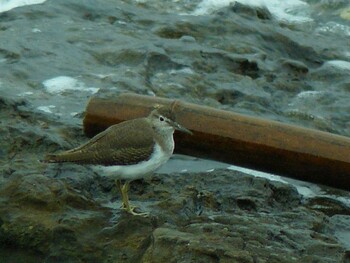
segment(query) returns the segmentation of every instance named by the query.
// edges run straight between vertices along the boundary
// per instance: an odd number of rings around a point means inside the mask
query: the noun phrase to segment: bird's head
[[[174,107],[174,103],[169,106],[161,106],[155,109],[150,113],[150,117],[152,121],[153,126],[158,129],[169,130],[173,130],[171,131],[178,130],[192,135],[192,132],[178,123],[176,121],[176,117],[173,109]]]

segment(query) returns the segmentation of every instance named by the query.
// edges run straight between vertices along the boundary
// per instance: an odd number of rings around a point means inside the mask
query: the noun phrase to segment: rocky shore
[[[305,28],[280,22],[265,8],[255,8],[239,4],[225,7],[206,16],[177,15],[155,10],[151,2],[133,1],[54,1],[22,7],[0,14],[0,157],[0,262],[244,262],[254,263],[273,262],[350,262],[349,238],[350,226],[349,192],[322,187],[327,196],[304,197],[294,186],[224,169],[209,172],[156,174],[131,184],[130,197],[133,203],[151,214],[148,218],[136,217],[124,213],[119,209],[120,198],[112,180],[96,173],[88,166],[45,164],[39,162],[45,154],[71,148],[87,140],[82,131],[82,121],[87,100],[93,95],[119,94],[126,91],[182,99],[215,107],[306,126],[349,136],[348,116],[349,80],[348,72],[332,62],[342,59],[348,45],[347,40],[323,33],[311,34],[312,23]],[[328,197],[339,195],[342,199]],[[188,13],[194,6],[188,5]]]

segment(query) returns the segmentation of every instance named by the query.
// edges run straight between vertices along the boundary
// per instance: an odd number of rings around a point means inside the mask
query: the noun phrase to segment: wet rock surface
[[[100,89],[101,94],[118,94],[122,92],[132,92],[176,98],[229,110],[306,126],[349,136],[348,114],[349,82],[348,41],[336,27],[323,22],[326,17],[324,10],[314,16],[315,22],[296,24],[279,21],[265,8],[251,7],[236,3],[206,15],[198,16],[191,15],[201,1],[194,1],[186,4],[176,3],[182,10],[177,11],[182,15],[170,13],[172,1],[164,1],[162,5],[157,1],[98,1],[93,4],[88,1],[58,1],[46,1],[40,5],[26,6],[0,14],[2,41],[0,45],[0,59],[2,68],[1,87],[5,89],[8,96],[21,96],[29,100],[32,107],[44,113],[51,112],[66,123],[79,123],[79,118],[71,119],[74,114],[81,114],[88,99],[93,92],[92,87]],[[61,93],[48,88],[45,81],[59,76],[71,77],[76,79],[79,92],[68,87]],[[328,18],[338,22],[345,35],[350,21],[332,15]],[[330,4],[329,8],[343,8],[340,2],[336,7]]]
[[[73,188],[68,178],[53,177],[43,174],[13,175],[3,180],[0,190],[0,238],[2,262],[13,262],[14,256],[3,256],[13,251],[25,258],[40,259],[46,262],[187,262],[195,261],[212,262],[347,262],[346,249],[333,234],[334,225],[326,214],[305,206],[302,198],[294,187],[260,178],[256,178],[235,171],[220,170],[209,173],[179,174],[158,174],[144,180],[135,181],[131,186],[130,198],[141,210],[151,212],[147,218],[126,214],[119,209],[120,201],[112,180],[97,176],[90,183]],[[89,175],[90,169],[83,171],[70,171],[72,178],[80,173]],[[335,222],[342,222],[339,217]]]
[[[48,1],[41,5],[26,6],[0,14],[0,106],[0,262],[258,262],[350,262],[350,252],[347,243],[350,224],[348,203],[324,197],[305,198],[292,186],[226,170],[203,173],[185,173],[157,174],[131,184],[130,197],[133,203],[151,215],[147,218],[129,216],[119,209],[120,198],[112,179],[93,172],[91,167],[72,165],[49,165],[38,162],[45,154],[74,147],[87,140],[82,133],[82,118],[86,103],[96,87],[100,88],[99,95],[116,94],[127,91],[182,99],[207,105],[299,124],[345,135],[349,134],[348,118],[349,73],[326,61],[342,59],[347,46],[347,39],[339,38],[278,22],[268,10],[240,5],[229,6],[206,16],[182,16],[156,11],[151,1],[144,3],[105,1]],[[58,76],[70,76],[76,79],[75,86],[58,91],[44,81]],[[348,193],[334,190],[336,194],[349,199]],[[190,12],[195,4],[188,4],[187,8]]]

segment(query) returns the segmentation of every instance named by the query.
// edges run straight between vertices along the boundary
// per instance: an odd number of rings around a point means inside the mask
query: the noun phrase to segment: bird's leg
[[[128,194],[129,186],[129,181],[126,181],[124,185],[122,185],[120,180],[116,180],[116,184],[121,194],[122,200],[122,206],[121,208],[127,212],[133,215],[146,216],[148,216],[148,213],[138,213],[134,211],[137,207],[135,206],[131,206],[129,202]]]
[[[129,183],[127,180],[124,185],[121,185],[121,181],[119,180],[117,180],[117,184],[119,188],[120,194],[121,192],[122,202],[122,209],[129,211],[135,209],[135,207],[131,207],[129,203],[128,193],[129,187]]]

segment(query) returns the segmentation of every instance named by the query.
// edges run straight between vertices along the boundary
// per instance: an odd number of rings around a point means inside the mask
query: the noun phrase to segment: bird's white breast
[[[95,166],[94,169],[99,172],[101,172],[101,175],[110,176],[116,179],[134,180],[140,178],[141,178],[154,171],[167,161],[171,156],[173,151],[169,152],[164,152],[160,145],[156,143],[154,149],[154,151],[150,159],[137,164],[129,165],[125,165],[103,166]],[[172,150],[175,149],[173,145]]]

